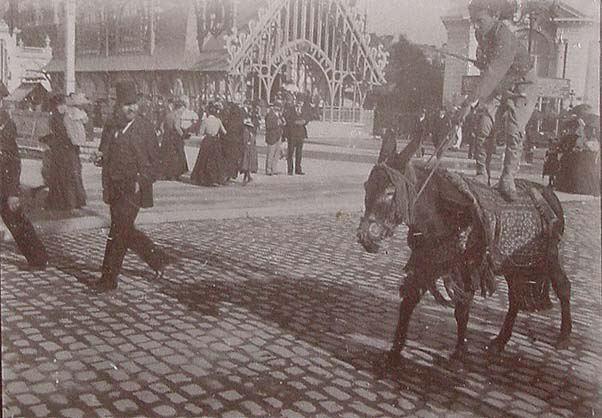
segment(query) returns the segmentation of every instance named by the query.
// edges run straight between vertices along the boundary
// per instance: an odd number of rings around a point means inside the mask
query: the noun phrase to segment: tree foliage
[[[408,40],[404,36],[400,36],[398,41],[391,45],[389,63],[386,70],[387,86],[378,93],[376,100],[376,113],[375,128],[379,131],[387,127],[398,128],[400,116],[404,114],[415,114],[422,108],[433,110],[441,107],[443,84],[443,66],[440,60],[435,59],[429,61],[422,49]]]

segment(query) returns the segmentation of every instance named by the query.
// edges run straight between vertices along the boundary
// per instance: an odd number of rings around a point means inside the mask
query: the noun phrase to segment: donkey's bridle
[[[390,166],[384,162],[376,164],[385,170],[389,179],[396,189],[396,193],[399,193],[399,189],[403,186],[399,183],[403,182],[408,192],[408,199],[411,199],[408,209],[409,210],[408,217],[408,225],[412,225],[413,223],[414,210],[417,202],[439,166],[442,160],[438,158],[432,166],[426,179],[417,193],[415,190],[415,182],[410,179],[400,170]]]
[[[401,211],[399,198],[402,188],[405,188],[408,201],[408,225],[413,223],[414,208],[418,197],[415,190],[415,182],[399,170],[389,166],[385,161],[381,163],[377,164],[377,166],[383,168],[389,179],[395,188],[396,199],[395,203],[397,207],[397,211]]]

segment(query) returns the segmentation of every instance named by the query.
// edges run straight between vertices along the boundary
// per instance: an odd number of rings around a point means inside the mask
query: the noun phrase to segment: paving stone
[[[405,410],[407,411],[411,410],[415,408],[415,404],[406,399],[402,398],[400,398],[397,403],[400,408]]]
[[[227,418],[246,418],[246,415],[241,411],[236,410],[232,411],[227,411],[222,414],[222,417]]]
[[[252,415],[255,416],[266,416],[266,411],[259,405],[255,402],[251,401],[243,401],[242,403],[241,401],[241,406]]]
[[[277,409],[281,409],[283,405],[283,404],[280,400],[270,397],[265,399],[265,402],[269,404],[272,408]]]
[[[46,382],[45,383],[41,383],[33,385],[31,389],[34,393],[39,395],[51,393],[55,391],[55,387],[52,383]]]
[[[199,408],[197,405],[191,404],[186,404],[185,409],[185,410],[189,412],[194,416],[201,416],[203,412],[203,409]]]
[[[41,401],[40,400],[39,398],[31,394],[20,394],[15,396],[15,399],[22,404],[26,406],[29,406],[37,404]]]
[[[230,391],[221,392],[220,395],[222,397],[228,401],[232,402],[233,401],[239,400],[243,398],[238,392],[234,390],[230,390]]]
[[[6,392],[15,395],[27,392],[28,390],[28,386],[25,382],[19,381],[15,382],[11,382],[7,384],[6,385]]]
[[[96,396],[92,394],[84,394],[79,397],[87,406],[92,407],[97,407],[101,406],[101,404]]]
[[[218,400],[214,398],[210,398],[202,400],[202,403],[208,406],[211,410],[216,411],[223,409],[223,404]]]
[[[364,403],[358,401],[354,401],[350,403],[350,407],[355,410],[359,412],[362,416],[377,416],[381,415],[381,412],[375,409],[370,407]]]
[[[384,411],[386,416],[394,417],[397,416],[403,416],[407,413],[405,411],[393,405],[386,403],[377,404],[379,408]]]
[[[304,415],[301,414],[295,411],[288,409],[286,409],[280,412],[282,417],[287,418],[304,418]]]
[[[39,382],[45,379],[45,376],[36,370],[35,369],[31,369],[21,374],[21,377],[25,378],[28,381],[33,383],[34,382]]]
[[[67,408],[69,409],[65,409],[61,410],[61,416],[67,418],[81,418],[85,417],[85,412],[79,409],[75,408]]]
[[[166,405],[161,405],[154,408],[153,407],[153,411],[158,415],[156,416],[167,417],[171,417],[176,415],[176,411],[173,407]]]
[[[44,277],[20,272],[9,262],[2,278],[2,310],[3,342],[12,341],[2,348],[5,411],[18,411],[17,416],[35,415],[33,408],[45,406],[49,416],[63,416],[63,410],[83,408],[86,416],[161,415],[153,409],[166,405],[165,416],[281,416],[285,414],[308,416],[420,416],[467,415],[496,416],[500,414],[589,416],[597,398],[596,372],[600,363],[598,299],[601,285],[591,278],[600,277],[598,237],[589,225],[600,216],[577,212],[571,204],[565,206],[567,221],[564,246],[565,266],[573,283],[573,343],[567,351],[552,349],[549,335],[557,333],[559,304],[550,312],[519,315],[512,338],[500,360],[490,364],[481,348],[498,329],[507,309],[507,289],[501,280],[496,293],[487,299],[475,298],[469,325],[472,348],[460,370],[453,370],[438,361],[455,343],[454,317],[427,296],[413,315],[404,356],[409,360],[379,380],[371,365],[393,333],[399,306],[397,296],[400,274],[410,254],[405,242],[407,227],[401,227],[390,242],[389,253],[367,254],[354,242],[359,214],[342,221],[326,214],[292,218],[256,218],[145,225],[152,237],[181,253],[181,259],[160,282],[137,279],[135,270],[148,270],[133,254],[126,258],[119,290],[109,295],[91,295],[72,285],[76,268],[54,269]],[[88,248],[100,258],[107,231],[88,230],[52,236],[48,247],[57,263],[87,265],[89,257],[70,248]],[[20,258],[13,248],[2,243],[1,261]],[[17,396],[38,393],[45,395],[39,402],[25,405]],[[119,411],[118,402],[128,399],[138,407],[128,412]],[[67,397],[50,388],[56,374]],[[66,319],[40,315],[51,311],[68,313]],[[355,340],[356,336],[370,336],[370,342]],[[446,320],[437,322],[444,311]],[[54,292],[64,285],[66,292]]]
[[[167,396],[167,398],[174,404],[180,404],[186,402],[187,399],[182,396],[178,393],[169,393],[165,395]]]
[[[348,393],[344,392],[337,388],[332,386],[328,386],[323,389],[328,395],[329,395],[340,401],[345,401],[350,399],[351,397]]]
[[[185,392],[189,395],[193,397],[199,396],[207,392],[200,386],[196,384],[191,384],[182,387],[181,390]]]

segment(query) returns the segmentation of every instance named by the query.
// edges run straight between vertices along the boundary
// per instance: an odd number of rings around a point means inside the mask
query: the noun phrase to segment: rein
[[[389,166],[384,162],[377,164],[378,166],[382,166],[397,190],[399,188],[398,184],[395,180],[395,178],[401,178],[406,187],[406,189],[408,196],[409,203],[407,208],[409,225],[413,224],[414,218],[415,207],[418,200],[421,196],[430,181],[442,162],[442,158],[438,157],[430,169],[428,176],[419,189],[417,194],[415,190],[415,183],[412,181],[399,170]],[[441,142],[427,161],[424,168],[428,168],[433,158],[439,154],[449,143],[452,136],[451,134],[455,128],[453,125],[445,140]]]
[[[412,207],[412,214],[414,211],[414,207],[421,195],[432,178],[432,177],[439,167],[443,159],[439,157],[437,157],[426,179],[422,185],[414,200]],[[452,136],[451,134],[457,126],[453,126],[450,130],[450,134],[447,135],[446,139],[439,144],[435,151],[426,162],[425,167],[429,168],[428,167],[432,159],[440,153],[449,143]]]

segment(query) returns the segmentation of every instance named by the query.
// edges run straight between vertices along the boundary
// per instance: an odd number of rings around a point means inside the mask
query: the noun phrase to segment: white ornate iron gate
[[[275,90],[285,83],[292,83],[295,89],[313,94],[318,93],[323,101],[322,115],[328,120],[347,122],[360,122],[363,104],[369,89],[385,83],[384,69],[388,59],[388,53],[384,52],[382,46],[376,47],[370,45],[370,37],[365,31],[365,16],[356,8],[351,5],[352,0],[270,0],[267,7],[259,10],[258,20],[249,22],[249,32],[234,32],[225,38],[229,59],[229,87],[232,97],[272,101]]]

